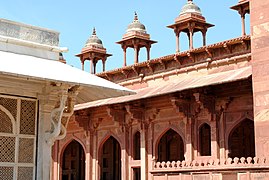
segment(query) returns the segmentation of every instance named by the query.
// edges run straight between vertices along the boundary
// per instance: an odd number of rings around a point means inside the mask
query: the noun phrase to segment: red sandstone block
[[[265,6],[269,5],[269,1],[265,0],[250,0],[250,9],[252,10],[253,9],[257,9],[255,8],[261,9]]]
[[[254,35],[254,39],[253,39],[251,48],[254,49],[258,49],[266,47],[269,47],[269,29],[268,30],[268,32],[264,33],[261,32],[260,36],[261,35],[259,38],[255,38],[255,37]],[[269,28],[269,23],[268,24],[268,28]]]

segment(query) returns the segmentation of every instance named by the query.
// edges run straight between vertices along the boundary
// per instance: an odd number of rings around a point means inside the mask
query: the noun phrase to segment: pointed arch
[[[0,128],[0,132],[7,133],[11,133],[15,134],[16,132],[16,121],[14,117],[12,115],[4,106],[0,105],[0,113],[1,119],[0,117],[1,127],[2,127],[4,128]]]
[[[101,180],[111,179],[116,180],[121,180],[121,148],[120,144],[115,137],[111,135],[101,144],[100,149],[99,163],[101,170],[101,175],[100,173]]]
[[[203,123],[199,128],[199,154],[202,156],[211,156],[211,128],[209,124],[205,123]]]
[[[237,157],[254,157],[255,155],[255,141],[254,128],[254,124],[253,120],[247,119],[245,119],[241,121],[230,131],[228,141],[228,148],[229,152],[228,156],[232,158]]]
[[[62,180],[68,179],[66,180],[73,179],[79,179],[84,180],[85,178],[85,152],[83,146],[77,141],[73,139],[71,142],[70,141],[64,149],[63,147],[62,159],[61,163],[62,169]]]
[[[176,161],[180,160],[180,161],[184,160],[184,145],[183,140],[179,134],[177,132],[170,128],[162,135],[157,144],[157,161],[161,162],[164,161]]]

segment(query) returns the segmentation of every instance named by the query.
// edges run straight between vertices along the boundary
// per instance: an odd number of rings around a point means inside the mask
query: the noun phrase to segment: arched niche
[[[241,157],[254,157],[255,155],[255,141],[254,128],[254,124],[253,120],[248,119],[244,119],[234,127],[231,131],[229,135],[228,142],[228,149],[229,151],[228,156],[232,158],[236,157],[240,158]]]
[[[121,150],[120,143],[112,136],[110,136],[102,145],[100,149],[100,156],[99,160],[100,170],[101,170],[100,173],[101,180],[113,179],[114,180],[121,180]]]
[[[184,144],[182,139],[180,135],[175,131],[171,129],[169,129],[163,134],[158,143],[157,151],[157,161],[161,162],[163,161],[167,162],[168,161],[173,162],[171,161],[176,161],[180,160],[180,161],[184,160]]]
[[[203,124],[199,127],[199,152],[200,156],[211,156],[211,128],[209,124],[205,123]]]
[[[85,178],[85,153],[83,148],[81,144],[75,140],[72,140],[65,148],[63,152],[62,159],[62,176],[61,174],[62,180],[68,180],[77,179],[84,180]]]

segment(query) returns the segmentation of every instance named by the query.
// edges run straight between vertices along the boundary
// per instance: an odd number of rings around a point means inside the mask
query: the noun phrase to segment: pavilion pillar
[[[93,61],[94,60],[90,59],[90,73],[93,74]]]
[[[93,63],[93,74],[96,74],[96,66],[97,62],[94,57],[92,61]]]
[[[189,39],[189,49],[193,49],[193,40],[194,26],[196,24],[192,23],[189,23],[188,25],[188,29],[189,33],[188,31],[189,35],[188,33]]]
[[[102,61],[103,69],[103,71],[104,73],[106,68],[105,67],[106,58],[103,58]]]
[[[180,45],[179,41],[180,33],[177,29],[174,30],[176,37],[176,51],[177,53],[180,52]]]
[[[84,64],[85,60],[83,59],[81,59],[81,68],[83,72],[84,70]]]
[[[135,51],[134,56],[134,63],[138,63],[138,58],[139,52],[138,45],[134,45],[134,53]]]
[[[147,60],[150,60],[150,51],[151,45],[147,45],[149,46],[146,46],[147,52]]]
[[[252,79],[253,87],[254,109],[254,115],[255,137],[256,156],[261,157],[269,157],[269,133],[268,129],[269,125],[269,98],[269,71],[266,70],[269,68],[269,58],[268,54],[269,50],[269,5],[269,1],[258,1],[253,0],[250,1],[251,25],[251,39]]]
[[[203,46],[206,46],[206,35],[207,29],[205,29],[200,32],[202,32],[203,40]]]
[[[245,24],[245,12],[241,12],[240,15],[241,15],[242,27],[242,36],[245,36],[246,35]]]
[[[123,47],[124,55],[124,61],[123,66],[126,66],[127,64],[126,56],[126,52],[127,48],[125,47]]]

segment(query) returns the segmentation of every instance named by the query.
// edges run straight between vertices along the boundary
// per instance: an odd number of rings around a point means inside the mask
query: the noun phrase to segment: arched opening
[[[229,136],[228,145],[229,143],[229,152],[228,156],[232,158],[237,157],[254,157],[255,155],[255,150],[254,131],[254,123],[252,120],[246,119],[245,119],[234,128],[231,132]]]
[[[120,145],[117,140],[113,137],[112,136],[108,139],[107,139],[103,146],[101,150],[101,159],[100,163],[101,171],[101,180],[120,180],[121,178],[121,150]]]
[[[83,148],[77,141],[73,140],[73,141],[69,143],[65,150],[63,154],[62,165],[62,180],[84,180],[85,178],[85,154]]]
[[[211,130],[210,126],[206,123],[202,125],[199,130],[199,152],[201,156],[211,156]]]
[[[184,146],[183,141],[180,135],[174,131],[175,130],[170,129],[163,135],[159,142],[158,147],[158,161],[162,162],[163,161],[176,161],[180,160],[180,161],[184,160]]]
[[[133,159],[135,160],[139,160],[141,159],[140,152],[140,132],[136,132],[133,139]]]

